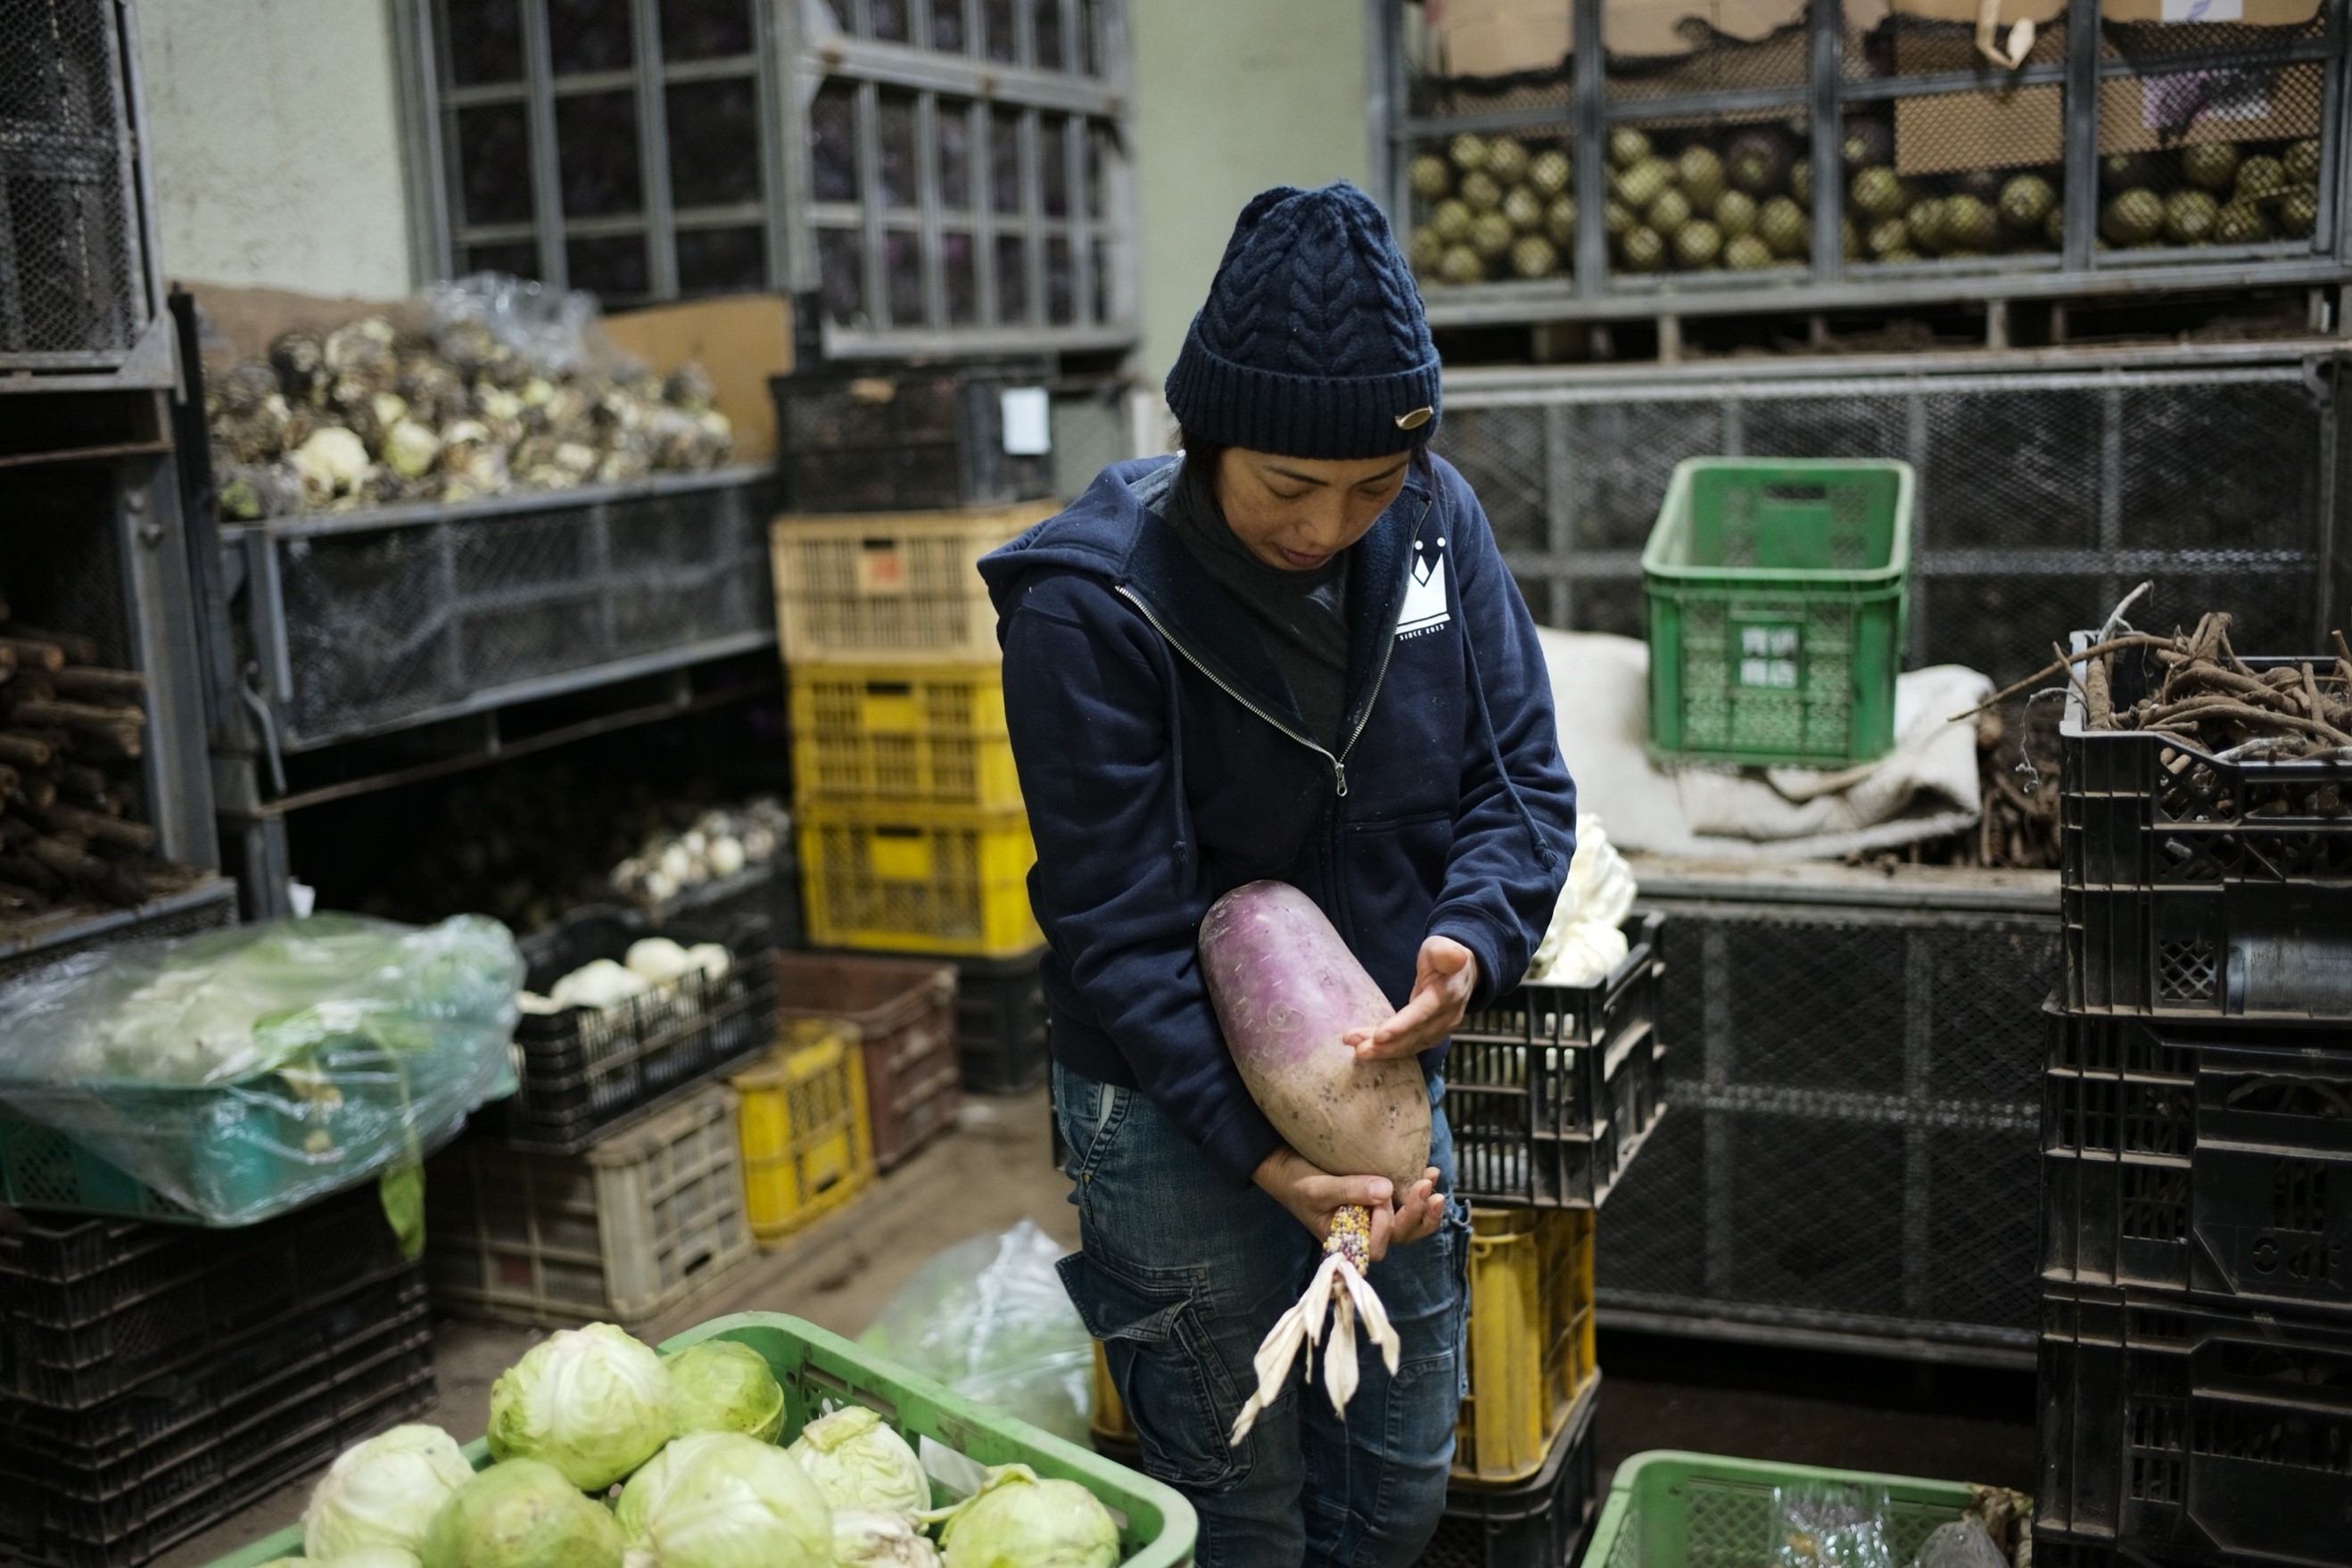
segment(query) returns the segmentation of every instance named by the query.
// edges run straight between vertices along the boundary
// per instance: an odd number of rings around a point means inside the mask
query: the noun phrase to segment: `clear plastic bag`
[[[1897,1568],[1885,1531],[1889,1501],[1884,1489],[1834,1482],[1818,1482],[1775,1489],[1777,1568]]]
[[[1006,1233],[972,1238],[935,1254],[897,1294],[859,1341],[967,1395],[1075,1442],[1087,1441],[1091,1401],[1092,1342],[1055,1270],[1064,1250],[1025,1218]]]
[[[215,1226],[250,1225],[418,1158],[458,1130],[470,1110],[514,1091],[510,1046],[522,967],[510,934],[494,921],[465,915],[423,930],[349,915],[325,915],[79,953],[37,972],[0,994],[0,1107],[59,1132]]]
[[[427,295],[427,316],[436,346],[464,375],[498,371],[495,355],[513,354],[527,374],[558,379],[611,366],[618,356],[603,332],[596,297],[583,291],[554,292],[531,280],[488,271],[433,285]]]
[[[1968,1517],[1936,1528],[1922,1542],[1916,1559],[1916,1568],[2011,1568],[2011,1559],[1977,1519]]]

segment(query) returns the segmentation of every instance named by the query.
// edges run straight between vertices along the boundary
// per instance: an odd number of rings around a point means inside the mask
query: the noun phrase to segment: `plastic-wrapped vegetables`
[[[418,1157],[478,1105],[513,1090],[509,1052],[522,966],[505,927],[467,915],[421,929],[331,914],[75,954],[0,992],[0,1106],[58,1131],[213,1225],[250,1224]]]
[[[665,380],[616,357],[595,331],[595,302],[586,294],[549,295],[534,284],[486,274],[436,287],[418,326],[402,328],[382,316],[363,316],[324,334],[292,329],[272,340],[267,361],[241,361],[213,377],[207,399],[221,510],[232,521],[412,501],[460,502],[509,490],[630,482],[657,471],[707,471],[732,454],[732,429],[711,404],[710,379],[696,365],[680,366]]]
[[[1577,845],[1569,874],[1549,927],[1530,963],[1528,980],[1575,986],[1596,984],[1607,978],[1630,950],[1621,929],[1638,890],[1631,868],[1607,838],[1601,819],[1585,813],[1579,816]]]

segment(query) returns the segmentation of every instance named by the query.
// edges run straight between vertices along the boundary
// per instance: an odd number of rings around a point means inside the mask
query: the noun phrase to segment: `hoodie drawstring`
[[[1475,709],[1486,742],[1487,752],[1498,776],[1528,834],[1533,847],[1547,868],[1559,869],[1564,862],[1558,849],[1549,842],[1505,764],[1498,736],[1488,708],[1476,659],[1474,639],[1466,615],[1463,618],[1462,641],[1468,667]]]

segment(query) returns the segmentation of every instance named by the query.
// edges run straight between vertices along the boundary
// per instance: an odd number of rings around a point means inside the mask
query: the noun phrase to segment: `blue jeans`
[[[1273,1322],[1298,1299],[1321,1257],[1320,1242],[1263,1191],[1237,1192],[1140,1091],[1100,1083],[1055,1066],[1053,1089],[1081,1224],[1082,1252],[1063,1260],[1063,1280],[1092,1334],[1103,1342],[1112,1378],[1140,1436],[1144,1470],[1186,1495],[1200,1514],[1199,1568],[1411,1567],[1433,1532],[1443,1510],[1457,1410],[1465,1391],[1468,1210],[1453,1199],[1438,1235],[1392,1251],[1369,1273],[1402,1342],[1396,1375],[1360,1337],[1362,1384],[1343,1417],[1332,1413],[1318,1375],[1310,1390],[1293,1368],[1290,1386],[1238,1448],[1226,1436],[1256,1381],[1251,1360]],[[1451,1191],[1454,1149],[1442,1110],[1433,1110],[1433,1163]]]

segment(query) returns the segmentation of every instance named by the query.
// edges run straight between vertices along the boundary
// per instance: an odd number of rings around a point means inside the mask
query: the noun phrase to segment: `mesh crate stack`
[[[714,944],[727,954],[602,1006],[577,1005],[524,1015],[516,1032],[518,1093],[476,1118],[467,1134],[427,1162],[427,1274],[436,1303],[459,1314],[552,1326],[603,1321],[640,1328],[705,1291],[753,1255],[759,1238],[783,1235],[856,1194],[871,1168],[860,1140],[840,1136],[863,1092],[854,1064],[837,1043],[778,1037],[774,931],[764,912],[675,920],[653,931],[630,910],[583,909],[525,942],[526,988],[543,996],[586,964],[621,962],[640,941],[663,937],[687,950]]]
[[[936,1099],[957,1086],[1001,1093],[1033,1088],[1045,1076],[1045,1011],[1037,977],[1043,941],[1030,910],[1025,879],[1034,856],[1007,732],[994,611],[974,566],[981,556],[1053,512],[1050,501],[938,511],[782,517],[772,530],[780,631],[788,679],[796,805],[811,945],[954,963],[961,988],[943,1039],[949,1074],[918,1052],[894,1061],[869,1047],[865,1062],[877,1159],[887,1167],[953,1111]],[[882,1006],[878,991],[858,1005]]]
[[[2213,754],[2174,734],[2090,730],[2077,687],[2063,727],[2062,858],[2066,983],[2049,1008],[2043,1130],[2037,1555],[2077,1568],[2119,1563],[2284,1565],[2341,1562],[2352,1528],[2352,1405],[2342,1394],[2352,1349],[2352,879],[2351,772],[2336,762],[2263,762]],[[2116,660],[2112,698],[2118,710],[2144,695],[2150,671],[2128,655]],[[2251,670],[2333,665],[2334,659],[2247,659]]]
[[[278,1219],[228,1232],[128,1220],[37,1214],[0,1240],[0,1559],[52,1568],[132,1568],[232,1515],[355,1442],[423,1413],[436,1396],[430,1318],[420,1266],[403,1258],[373,1183]]]

